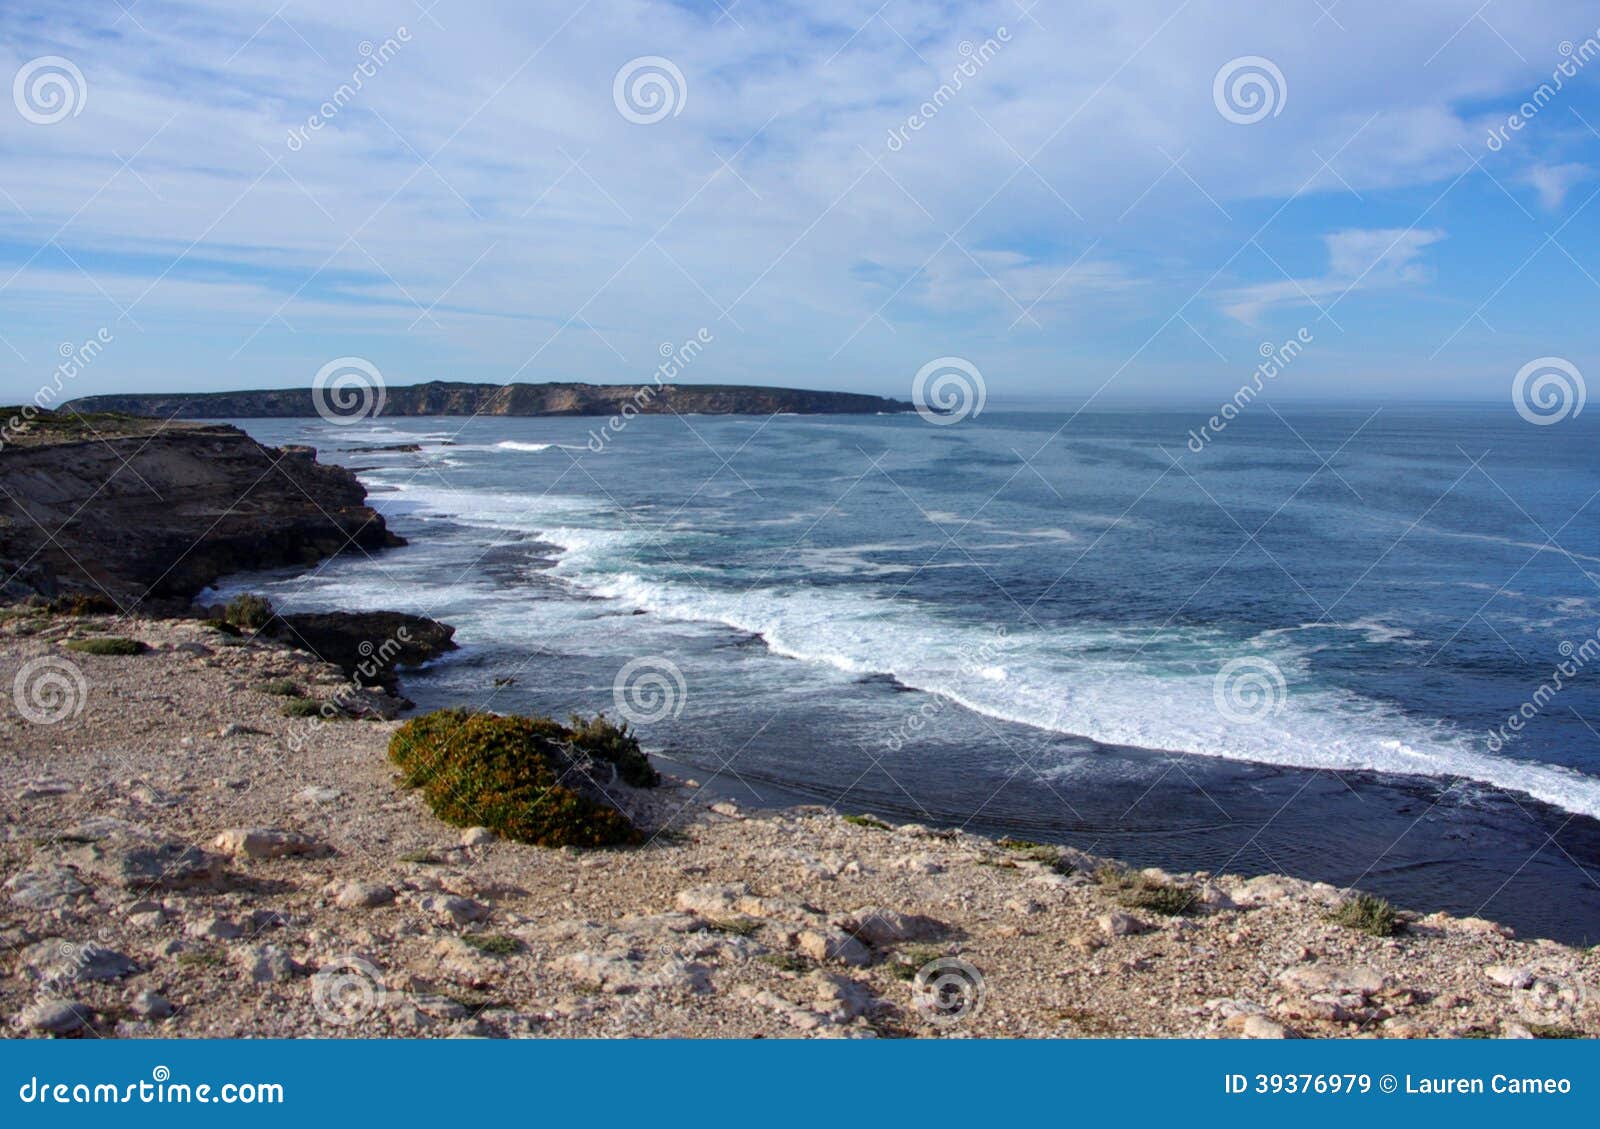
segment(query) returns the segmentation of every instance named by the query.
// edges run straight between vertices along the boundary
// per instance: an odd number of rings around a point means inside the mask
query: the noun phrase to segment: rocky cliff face
[[[0,457],[0,599],[83,594],[107,597],[124,609],[184,603],[217,578],[234,571],[315,563],[324,557],[356,548],[371,550],[402,543],[365,502],[365,489],[346,469],[318,464],[310,447],[267,448],[233,427],[44,413],[8,436]]]
[[[732,385],[599,385],[571,383],[493,385],[472,383],[432,382],[386,389],[381,414],[399,416],[470,415],[523,416],[612,416],[629,403],[638,414],[702,413],[709,414],[861,414],[914,411],[908,402],[864,394]],[[92,396],[73,401],[65,407],[81,412],[114,412],[168,419],[308,418],[318,414],[311,389],[288,389],[196,394],[142,394]]]

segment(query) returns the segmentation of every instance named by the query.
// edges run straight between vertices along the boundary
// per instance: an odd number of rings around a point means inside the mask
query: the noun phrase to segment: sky
[[[679,379],[863,391],[908,398],[919,369],[955,357],[982,373],[990,397],[1145,403],[1215,401],[1247,381],[1265,353],[1295,337],[1307,344],[1273,384],[1274,398],[1504,399],[1523,365],[1554,356],[1585,372],[1600,366],[1600,9],[1592,3],[1495,0],[1121,0],[1117,3],[663,0],[101,2],[0,4],[0,182],[0,401],[16,402],[59,380],[70,394],[307,386],[335,358],[360,357],[394,386],[426,380],[643,382],[686,340],[709,340]],[[102,345],[63,379],[57,364],[91,338]]]

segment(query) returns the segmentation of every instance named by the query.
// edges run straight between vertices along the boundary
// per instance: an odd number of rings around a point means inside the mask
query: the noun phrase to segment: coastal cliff
[[[609,416],[618,414],[627,403],[636,414],[858,414],[910,412],[914,405],[885,397],[853,393],[735,385],[598,385],[581,383],[505,384],[434,382],[384,389],[381,416]],[[170,419],[298,418],[318,415],[312,389],[281,389],[197,394],[135,394],[90,396],[73,401],[63,407],[80,412],[113,412]]]
[[[0,463],[0,599],[86,595],[108,600],[123,607],[184,603],[221,576],[237,571],[310,564],[353,547],[369,551],[402,543],[365,502],[365,489],[349,470],[317,463],[314,450],[304,447],[268,448],[231,426],[182,424],[104,415],[64,415],[45,412],[8,431]]]

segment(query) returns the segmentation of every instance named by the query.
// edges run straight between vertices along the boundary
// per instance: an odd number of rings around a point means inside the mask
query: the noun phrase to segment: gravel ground
[[[1492,922],[1435,915],[1412,919],[1397,937],[1375,937],[1326,920],[1341,891],[1288,878],[1142,874],[1147,903],[1186,889],[1189,913],[1165,917],[1105,880],[1103,859],[912,825],[893,827],[812,807],[762,813],[702,802],[692,780],[617,798],[654,837],[640,850],[588,852],[534,848],[443,825],[397,784],[385,748],[397,721],[292,719],[263,683],[289,679],[317,698],[340,690],[339,672],[282,646],[226,639],[193,620],[138,620],[116,628],[150,646],[144,655],[103,657],[66,650],[63,639],[102,632],[110,622],[10,612],[0,623],[0,871],[0,1008],[15,1036],[821,1036],[1566,1037],[1600,1033],[1596,951],[1520,940]]]

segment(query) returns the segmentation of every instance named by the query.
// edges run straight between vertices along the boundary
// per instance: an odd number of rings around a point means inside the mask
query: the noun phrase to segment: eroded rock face
[[[94,431],[72,417],[42,413],[42,419],[8,441],[0,477],[0,572],[8,577],[29,565],[7,585],[6,596],[89,594],[106,596],[126,608],[183,604],[222,575],[238,571],[307,564],[354,547],[372,550],[401,543],[365,503],[365,489],[348,469],[318,463],[309,448],[279,450],[263,446],[232,426],[181,424],[122,418],[90,418]]]

